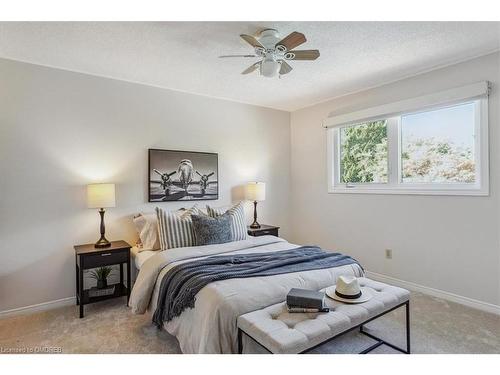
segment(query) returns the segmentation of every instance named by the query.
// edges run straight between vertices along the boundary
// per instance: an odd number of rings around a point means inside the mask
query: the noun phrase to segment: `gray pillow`
[[[195,240],[195,244],[199,246],[204,245],[218,244],[230,242],[232,240],[231,227],[231,218],[229,214],[224,214],[215,218],[203,214],[201,215],[191,215]]]

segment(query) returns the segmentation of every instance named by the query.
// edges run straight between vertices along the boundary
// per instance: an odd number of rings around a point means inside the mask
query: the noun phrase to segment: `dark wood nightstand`
[[[246,227],[248,228],[248,234],[251,236],[255,236],[255,237],[267,235],[272,235],[278,237],[278,232],[280,227],[262,224],[261,223],[261,227],[257,229],[250,228],[250,226]]]
[[[76,274],[76,291],[77,305],[79,305],[80,318],[84,317],[84,305],[109,299],[123,296],[127,296],[127,303],[130,296],[130,284],[131,280],[130,271],[130,251],[131,245],[124,241],[112,241],[110,247],[104,248],[95,248],[93,244],[78,245],[74,246],[75,252]],[[109,286],[115,286],[114,293],[110,295],[100,296],[95,296],[91,297],[89,293],[90,289],[84,289],[84,283],[83,278],[84,270],[106,266],[115,265],[120,264],[120,282]],[[127,281],[127,285],[124,286],[123,267],[126,263]]]

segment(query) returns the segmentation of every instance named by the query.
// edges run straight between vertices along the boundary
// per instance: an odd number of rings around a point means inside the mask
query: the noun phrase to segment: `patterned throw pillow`
[[[216,244],[226,243],[231,241],[232,237],[230,224],[231,222],[231,217],[227,213],[215,218],[203,214],[199,215],[192,215],[193,226],[195,238],[195,242],[197,246]]]
[[[230,222],[232,241],[236,241],[243,240],[247,239],[247,231],[246,222],[243,203],[241,202],[226,210],[226,208],[213,208],[207,205],[207,211],[208,215],[215,218],[224,214],[227,213],[231,218]]]
[[[192,220],[191,215],[200,213],[196,205],[189,209],[176,211],[167,211],[156,206],[156,210],[158,221],[158,228],[161,250],[164,250],[181,247],[187,247],[194,246],[195,242]]]

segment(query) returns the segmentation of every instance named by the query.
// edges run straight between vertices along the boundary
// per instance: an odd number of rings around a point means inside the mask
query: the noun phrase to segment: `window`
[[[387,131],[387,120],[382,120],[341,128],[340,131],[340,179],[342,183],[388,183],[388,177]]]
[[[476,169],[474,157],[475,103],[466,103],[436,110],[405,115],[401,117],[401,149],[402,183],[433,183],[437,184],[454,183],[474,184],[475,180]]]
[[[488,182],[487,95],[481,95],[444,104],[425,105],[425,109],[402,111],[395,115],[383,116],[367,121],[351,121],[341,124],[345,120],[350,120],[348,115],[339,116],[332,121],[336,124],[328,129],[329,192],[413,194],[488,195]],[[385,108],[376,108],[363,111],[362,115],[375,111],[381,111]],[[425,102],[424,98],[417,98],[414,103]],[[408,102],[395,104],[411,106]],[[360,114],[356,113],[350,117],[356,117]],[[442,96],[448,98],[450,93]]]

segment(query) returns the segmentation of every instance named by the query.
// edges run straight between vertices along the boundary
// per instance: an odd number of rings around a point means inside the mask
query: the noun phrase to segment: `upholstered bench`
[[[243,353],[243,334],[247,336],[264,348],[267,352],[279,354],[292,353],[306,353],[320,345],[350,331],[359,328],[360,332],[373,339],[377,342],[360,353],[367,353],[379,346],[384,344],[404,353],[410,354],[409,291],[401,288],[374,281],[366,278],[359,278],[360,286],[369,288],[373,296],[370,300],[359,304],[345,304],[325,297],[325,302],[330,309],[329,313],[288,313],[285,302],[274,305],[242,315],[238,319],[238,352]],[[400,348],[377,337],[363,330],[363,325],[391,311],[404,306],[406,310],[406,349]]]

